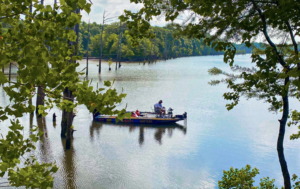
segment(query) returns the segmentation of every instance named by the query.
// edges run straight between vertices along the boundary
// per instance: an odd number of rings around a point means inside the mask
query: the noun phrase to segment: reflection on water
[[[103,125],[103,124],[98,122],[92,121],[90,128],[90,138],[92,143],[94,138],[95,132],[97,136],[97,139],[99,139],[100,135],[101,127],[102,129]]]
[[[40,141],[38,142],[39,146],[39,157],[40,157],[42,161],[47,162],[51,162],[53,159],[52,145],[50,141],[49,141],[47,124],[46,120],[44,117],[40,117],[40,118],[36,116],[36,122],[39,129],[39,131],[43,132],[43,133],[40,137]],[[30,118],[34,117],[33,116],[31,113]]]
[[[103,81],[116,79],[114,86],[118,91],[124,90],[128,97],[116,108],[120,109],[128,105],[128,110],[150,111],[155,103],[162,99],[166,108],[172,107],[175,114],[188,113],[188,122],[187,129],[183,128],[184,122],[166,127],[161,125],[145,125],[113,124],[94,122],[91,115],[84,106],[78,106],[78,112],[73,124],[75,128],[71,150],[64,150],[65,140],[60,137],[61,110],[53,108],[45,118],[37,118],[33,115],[27,114],[19,120],[25,125],[24,134],[28,136],[32,127],[37,126],[44,132],[35,152],[39,160],[49,162],[55,162],[60,169],[55,175],[54,188],[131,188],[217,188],[217,183],[222,177],[222,171],[227,170],[231,167],[241,168],[248,164],[260,170],[260,175],[255,179],[258,183],[260,178],[268,176],[277,180],[275,184],[279,186],[283,184],[276,148],[279,115],[268,113],[268,105],[259,101],[242,99],[239,105],[231,111],[227,111],[225,107],[226,102],[221,95],[228,90],[222,85],[213,88],[207,84],[211,79],[219,79],[218,76],[209,76],[206,71],[213,66],[218,67],[226,71],[230,71],[229,67],[222,62],[222,56],[206,57],[182,58],[143,66],[138,64],[123,64],[120,70],[108,72],[108,64],[103,64],[103,72],[100,77],[97,72],[97,61],[90,61],[89,79],[93,79],[92,86],[97,87],[103,87]],[[300,175],[300,140],[290,141],[288,136],[298,130],[294,128],[288,128],[284,146],[290,173]],[[235,62],[241,65],[250,64],[251,60],[248,56],[238,56]],[[0,87],[0,105],[5,106],[9,104],[9,100]],[[10,121],[5,121],[0,128],[1,134],[5,135]],[[55,112],[57,116],[57,122],[52,122],[52,116]],[[85,61],[81,61],[80,71],[86,66]],[[296,105],[291,99],[291,108]]]
[[[145,130],[150,129],[155,130],[154,134],[154,138],[161,146],[163,136],[166,130],[168,131],[168,135],[170,139],[172,136],[173,130],[177,129],[183,132],[183,134],[186,134],[187,128],[175,123],[175,124],[164,125],[140,124],[142,125],[123,123],[108,124],[102,123],[100,122],[92,121],[90,129],[90,139],[93,143],[95,132],[98,140],[100,136],[100,132],[103,126],[103,124],[105,125],[109,125],[111,127],[128,128],[129,132],[130,133],[134,133],[134,131],[139,130],[139,137],[138,142],[140,146],[142,146],[144,142],[145,139],[144,134]]]
[[[144,142],[144,127],[140,127],[139,136],[139,141],[140,147]]]
[[[56,159],[53,157],[53,153],[55,153],[55,149],[56,150],[60,149],[56,145],[61,145],[61,149],[63,149],[63,154],[61,157],[60,162],[61,160],[60,172],[63,172],[63,174],[58,176],[58,174],[56,177],[62,176],[63,182],[64,183],[59,183],[59,187],[66,188],[71,188],[69,189],[77,188],[76,183],[76,168],[75,163],[76,165],[75,155],[76,150],[73,146],[73,143],[71,143],[71,150],[64,150],[66,144],[66,139],[60,138],[60,140],[55,142],[50,139],[49,140],[48,133],[47,122],[45,118],[44,117],[42,118],[36,118],[36,122],[39,129],[39,130],[43,132],[44,133],[40,137],[39,145],[37,146],[39,150],[39,154],[38,155],[41,160],[45,162],[54,162],[52,161]],[[32,120],[34,116],[30,114],[30,125],[32,125]],[[53,122],[53,127],[55,130],[56,124],[56,122]],[[53,152],[52,147],[52,143],[56,146],[53,147],[54,151]],[[73,138],[73,140],[77,140],[75,139]]]
[[[162,137],[165,132],[165,129],[163,128],[158,128],[160,129],[156,129],[158,130],[156,131],[154,136],[157,141],[158,141],[161,146],[162,142],[162,140],[161,142]]]
[[[61,168],[65,171],[63,175],[64,177],[65,184],[64,188],[71,188],[69,189],[77,188],[76,183],[76,172],[77,172],[75,164],[74,164],[76,160],[75,155],[76,157],[76,149],[74,149],[73,144],[72,142],[71,145],[71,149],[69,150],[64,150],[64,155],[61,160],[63,165],[63,168]],[[66,139],[61,139],[61,144],[63,149],[66,145]],[[74,143],[74,138],[73,141]]]

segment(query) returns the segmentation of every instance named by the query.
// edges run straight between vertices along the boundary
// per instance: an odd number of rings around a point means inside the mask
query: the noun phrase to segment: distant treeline
[[[173,36],[173,29],[169,27],[151,27],[151,32],[155,33],[156,37],[153,39],[141,39],[138,46],[132,46],[130,34],[129,36],[125,22],[121,25],[119,23],[105,24],[103,28],[102,45],[102,59],[109,59],[125,61],[146,61],[160,59],[167,59],[180,57],[195,56],[218,55],[223,55],[225,52],[218,52],[203,43],[201,39],[175,38]],[[100,58],[102,24],[100,25],[94,22],[95,23],[90,23],[89,30],[89,57],[93,57]],[[87,56],[88,34],[88,23],[83,22],[80,24],[79,39],[79,53],[85,57]],[[246,54],[252,52],[252,48],[248,48],[243,44],[234,44],[237,50],[237,54]],[[1,23],[3,28],[2,27],[4,33],[9,27],[7,24]],[[260,43],[255,43],[256,48],[260,46]],[[121,54],[119,53],[121,48]]]
[[[217,52],[212,48],[203,44],[202,39],[193,39],[183,38],[177,39],[172,36],[172,28],[164,27],[151,27],[152,32],[156,34],[156,38],[152,39],[143,39],[139,41],[139,45],[135,47],[131,45],[131,38],[128,33],[128,29],[124,23],[120,27],[120,23],[113,23],[108,25],[104,25],[103,31],[102,54],[102,59],[117,59],[120,57],[119,53],[121,48],[121,61],[142,61],[145,59],[146,61],[158,59],[165,59],[181,57],[194,56],[217,55],[221,55],[225,52]],[[102,26],[94,22],[95,23],[90,23],[89,55],[89,57],[100,57],[101,41],[101,36]],[[80,26],[80,35],[79,39],[80,45],[80,54],[86,56],[88,40],[88,23],[82,22]],[[243,44],[236,44],[237,54],[242,54],[251,53],[252,48],[248,48]],[[255,44],[255,46],[259,46],[259,44]],[[121,47],[120,48],[120,40],[121,41]]]

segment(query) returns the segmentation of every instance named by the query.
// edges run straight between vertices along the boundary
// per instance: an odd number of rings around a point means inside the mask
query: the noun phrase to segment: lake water
[[[268,112],[268,104],[254,99],[248,100],[242,99],[237,107],[230,111],[225,108],[226,102],[221,95],[228,90],[224,84],[217,86],[208,85],[209,80],[222,78],[222,76],[210,76],[206,71],[214,66],[229,71],[229,65],[223,64],[223,56],[205,56],[201,57],[180,58],[143,66],[136,63],[123,63],[121,69],[115,71],[115,63],[109,73],[106,62],[102,67],[103,73],[99,76],[97,70],[97,61],[90,61],[89,70],[89,79],[93,79],[92,85],[96,87],[99,81],[99,87],[103,86],[103,80],[115,80],[114,87],[120,91],[123,89],[127,96],[118,108],[128,107],[127,110],[134,110],[151,111],[153,105],[161,99],[166,108],[172,107],[175,114],[188,113],[187,129],[177,128],[165,128],[97,123],[92,121],[92,115],[82,106],[77,108],[78,113],[74,120],[75,131],[71,150],[64,151],[65,141],[60,138],[60,131],[61,111],[53,108],[44,119],[38,119],[34,116],[26,115],[20,119],[25,127],[24,134],[28,136],[30,125],[37,125],[45,133],[42,139],[38,144],[36,154],[41,161],[56,162],[60,169],[55,176],[54,188],[146,188],[216,188],[224,170],[229,170],[230,167],[241,168],[248,164],[259,169],[261,174],[256,177],[256,186],[260,178],[268,176],[276,180],[276,186],[283,186],[283,181],[276,149],[280,115]],[[290,173],[300,175],[300,140],[290,141],[289,135],[296,132],[297,128],[287,128],[286,136],[284,145],[286,158]],[[250,56],[236,56],[235,63],[244,66],[252,66]],[[0,106],[7,105],[9,102],[1,87],[0,91],[1,95]],[[58,117],[56,124],[52,122],[52,115],[54,111]],[[291,99],[291,109],[299,105],[297,101]],[[86,60],[82,60],[79,70],[85,67]],[[1,127],[1,132],[5,131],[6,121]]]

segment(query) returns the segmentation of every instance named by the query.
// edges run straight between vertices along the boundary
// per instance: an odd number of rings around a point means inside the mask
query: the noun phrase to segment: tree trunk
[[[44,91],[42,86],[38,86],[37,96],[36,103],[36,114],[37,114],[39,115],[36,116],[41,117],[41,115],[42,114],[38,114],[39,107],[39,105],[44,105],[44,98],[45,96]]]
[[[61,133],[61,137],[66,137],[66,149],[70,149],[71,145],[71,128],[73,120],[73,110],[70,112],[65,111],[67,110],[63,110],[62,115],[62,120],[61,124],[62,128]],[[76,24],[74,28],[77,38],[76,37],[75,47],[75,51],[73,54],[73,55],[77,55],[78,53],[78,48],[79,24]],[[74,102],[74,98],[71,91],[70,91],[67,86],[64,90],[64,98],[70,101]],[[75,12],[78,14],[80,13],[80,9],[78,7]],[[69,45],[70,47],[74,45],[74,43],[70,42],[69,41]],[[71,59],[70,62],[70,64],[74,63]]]
[[[143,65],[145,65],[146,53],[146,43],[144,39],[144,60]]]
[[[283,102],[283,111],[282,118],[283,119],[279,120],[280,124],[278,139],[277,144],[277,150],[280,164],[284,180],[284,183],[285,189],[289,189],[291,188],[291,184],[290,177],[287,165],[284,154],[284,149],[283,145],[285,132],[286,123],[288,118],[289,110],[288,91],[287,94],[282,98]],[[285,85],[289,82],[289,78],[288,76],[285,80]]]
[[[102,54],[102,50],[103,44],[102,46],[103,42],[103,32],[104,24],[104,20],[105,16],[104,18],[105,13],[104,12],[103,17],[102,31],[101,34],[101,46],[100,50],[99,63],[99,71],[98,71],[100,75],[101,71],[101,64]]]
[[[9,81],[11,81],[11,62],[9,65]]]
[[[66,144],[66,150],[71,148],[71,133],[70,129],[67,129]],[[73,114],[68,112],[67,115],[68,118],[67,123],[67,128],[70,128],[72,125],[69,124],[73,121],[70,119],[72,115]]]
[[[31,106],[32,104],[32,98],[29,98],[29,102],[28,102]],[[33,114],[35,112],[33,111],[30,113]]]
[[[61,128],[61,136],[62,138],[66,138],[67,128],[67,112],[68,111],[64,110],[62,112]],[[64,97],[67,97],[68,95],[68,90],[69,89],[65,88],[63,94]]]
[[[89,53],[89,30],[90,22],[89,20],[88,29],[88,33],[87,46],[87,59],[86,72],[86,76],[88,76],[88,67]]]
[[[71,134],[72,130],[71,132],[72,129],[71,129],[73,121],[74,116],[73,111],[71,112],[67,112],[67,125],[66,123],[67,127],[66,132],[67,132],[66,141],[66,149],[70,149],[71,147],[71,138],[72,132]],[[74,96],[73,98],[72,92],[68,90],[68,97],[70,98],[69,100],[73,102]]]
[[[148,65],[149,63],[150,65],[152,53],[152,45],[151,43],[150,52]]]
[[[120,34],[120,44],[119,48],[120,46],[119,53],[119,69],[121,67],[121,63],[122,51],[121,53],[122,47],[122,40],[123,28],[121,24],[121,21],[120,23],[120,31],[121,29]]]
[[[286,93],[283,97],[282,95],[283,107],[283,111],[282,118],[283,119],[279,120],[280,124],[278,139],[277,144],[277,150],[280,164],[283,176],[285,189],[290,189],[291,187],[290,175],[289,174],[287,164],[285,160],[284,154],[283,141],[284,143],[285,128],[289,112],[288,91],[288,89],[286,89]],[[288,68],[283,58],[277,49],[276,45],[273,42],[269,36],[267,30],[267,22],[264,14],[258,6],[254,0],[252,0],[252,2],[259,15],[263,25],[263,31],[265,38],[270,46],[272,47],[277,56],[279,62],[284,68]],[[288,77],[286,78],[285,79],[285,85],[286,87],[289,81],[289,77]]]

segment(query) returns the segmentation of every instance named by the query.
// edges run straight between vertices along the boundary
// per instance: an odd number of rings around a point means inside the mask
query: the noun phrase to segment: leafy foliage
[[[223,171],[223,175],[222,180],[218,182],[218,185],[220,189],[226,189],[230,188],[243,189],[247,188],[248,189],[260,189],[258,188],[265,189],[277,189],[277,188],[274,184],[275,180],[274,179],[270,180],[269,179],[268,177],[260,180],[260,186],[258,187],[254,187],[253,185],[254,181],[254,177],[258,174],[259,174],[259,170],[257,168],[253,168],[251,171],[251,165],[246,165],[246,167],[244,168],[238,169],[234,169],[231,167],[229,171]]]
[[[94,90],[89,84],[90,81],[81,81],[78,76],[83,73],[76,72],[76,68],[79,64],[74,62],[82,57],[75,54],[78,51],[77,36],[74,31],[74,27],[81,22],[81,16],[78,10],[80,9],[89,12],[91,5],[84,0],[75,1],[65,0],[61,0],[59,7],[56,3],[55,7],[41,5],[37,0],[30,1],[26,0],[14,1],[16,0],[0,0],[0,67],[6,66],[12,62],[18,65],[17,77],[15,81],[9,81],[4,74],[0,71],[0,83],[10,100],[10,104],[4,107],[0,107],[0,118],[2,122],[11,118],[11,124],[8,134],[0,140],[0,176],[8,175],[9,185],[17,187],[24,186],[27,188],[48,188],[53,186],[53,175],[58,169],[56,165],[52,163],[39,163],[34,156],[29,156],[28,153],[36,149],[34,143],[38,141],[42,133],[35,129],[28,139],[24,138],[20,131],[24,129],[17,118],[34,111],[35,107],[29,103],[30,99],[36,96],[36,87],[42,87],[45,93],[45,105],[39,105],[39,114],[47,116],[47,110],[55,105],[60,108],[72,112],[77,105],[82,104],[86,105],[90,112],[93,112],[95,108],[103,114],[118,114],[118,118],[121,119],[125,116],[125,109],[121,110],[115,110],[116,104],[120,103],[126,94],[118,94],[116,90],[112,88],[112,82],[105,82],[105,88]],[[66,98],[63,98],[62,94],[66,88],[72,93],[75,98],[74,102]],[[34,8],[33,12],[30,11],[31,3]],[[20,21],[21,15],[24,15],[24,20]]]
[[[254,180],[255,177],[259,174],[259,170],[257,168],[253,168],[251,171],[251,165],[247,165],[243,168],[239,169],[235,168],[235,169],[231,167],[229,171],[223,171],[223,175],[222,180],[218,181],[218,187],[221,189],[230,189],[228,188],[242,189],[246,188],[251,189],[278,189],[278,187],[274,185],[275,179],[270,180],[270,178],[268,177],[260,179],[260,181],[259,186],[253,186],[255,181]],[[300,181],[297,175],[294,174],[292,177],[292,181],[295,183],[291,187],[295,189],[300,189]]]
[[[300,179],[297,175],[293,174],[292,179],[292,181],[296,182],[293,184],[293,188],[298,189],[300,189]]]
[[[225,51],[223,61],[232,67],[234,64],[234,58],[237,50],[233,42],[236,41],[243,43],[248,47],[254,46],[253,41],[262,35],[266,42],[266,47],[252,52],[252,62],[256,67],[256,71],[243,71],[238,75],[230,75],[225,81],[231,90],[223,95],[225,99],[232,102],[226,105],[228,111],[234,107],[239,103],[241,95],[250,98],[256,97],[263,99],[271,105],[271,109],[276,110],[282,109],[282,117],[279,121],[280,125],[280,130],[277,144],[277,148],[284,179],[285,188],[291,188],[291,184],[287,166],[284,155],[283,142],[287,120],[289,115],[289,96],[299,97],[300,83],[300,62],[298,46],[299,46],[295,38],[300,36],[299,14],[294,14],[300,10],[300,1],[272,0],[261,1],[259,0],[241,0],[237,1],[227,0],[217,0],[213,1],[199,0],[170,1],[166,0],[131,0],[131,2],[141,3],[145,6],[136,13],[125,11],[125,15],[120,18],[127,22],[133,42],[136,44],[141,38],[149,36],[149,22],[153,17],[161,15],[165,16],[165,21],[173,21],[181,15],[179,14],[185,11],[191,15],[180,24],[174,24],[177,36],[183,36],[191,38],[203,39],[204,44],[212,47],[217,51]],[[273,42],[274,36],[282,41],[279,45]],[[217,74],[224,73],[214,69],[210,73]],[[213,86],[221,81],[212,81]],[[271,35],[273,31],[276,35]],[[294,116],[295,119],[299,116]]]
[[[11,121],[10,131],[8,133],[5,139],[4,138],[0,139],[0,155],[1,159],[0,164],[0,176],[3,177],[7,171],[8,175],[8,180],[11,186],[17,186],[15,187],[24,186],[27,188],[45,188],[53,186],[53,174],[57,172],[58,169],[56,165],[52,163],[43,163],[41,164],[32,156],[25,158],[26,153],[33,151],[35,147],[34,143],[38,141],[40,136],[44,133],[40,132],[37,132],[37,128],[30,130],[36,134],[31,134],[29,138],[25,140],[21,132],[25,128],[20,125],[18,120],[14,121]]]
[[[218,182],[219,189],[220,188],[235,188],[239,189],[246,188],[252,188],[254,181],[254,179],[253,179],[259,172],[257,168],[255,168],[251,170],[251,166],[250,165],[246,165],[246,167],[239,170],[237,169],[238,168],[234,169],[231,167],[229,171],[223,171],[223,175],[222,180]]]
[[[297,133],[291,135],[290,138],[291,140],[298,139],[300,138],[300,123],[299,125],[300,117],[300,112],[299,112],[296,110],[295,110],[291,112],[290,116],[292,120],[288,123],[288,126],[294,125],[298,125],[297,126],[299,130]]]
[[[223,71],[218,68],[214,67],[214,68],[208,70],[209,74],[214,75],[218,75],[222,73],[222,72]]]
[[[270,180],[269,177],[261,179],[259,184],[260,186],[255,187],[253,186],[254,180],[253,178],[258,174],[259,174],[259,170],[257,168],[253,168],[251,171],[251,165],[246,165],[246,167],[244,168],[238,169],[234,169],[231,167],[229,171],[223,171],[223,175],[222,179],[218,184],[221,189],[229,188],[244,189],[244,188],[255,189],[261,188],[262,189],[277,189],[277,188],[274,184],[275,180],[274,179]]]

